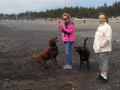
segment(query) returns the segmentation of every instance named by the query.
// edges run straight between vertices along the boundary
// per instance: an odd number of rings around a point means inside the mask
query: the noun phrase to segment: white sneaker
[[[64,65],[63,68],[64,69],[72,69],[72,66],[68,65]]]

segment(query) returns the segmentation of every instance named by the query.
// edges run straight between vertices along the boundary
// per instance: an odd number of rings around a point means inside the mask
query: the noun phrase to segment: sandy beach
[[[7,26],[9,28],[15,29],[14,28],[26,30],[40,30],[44,31],[42,30],[47,31],[45,30],[51,31],[55,31],[59,30],[57,28],[57,20],[55,21],[56,20],[52,21],[38,20],[20,20],[18,21],[13,20],[9,21],[0,21],[1,22],[0,24],[3,25]],[[77,31],[76,35],[83,36],[81,35],[88,37],[88,36],[90,37],[94,37],[95,32],[99,24],[98,20],[96,19],[90,19],[86,20],[86,23],[84,24],[82,19],[78,20],[73,20],[74,24],[75,22],[76,29],[76,33]],[[118,19],[110,19],[109,22],[110,26],[111,25],[113,32],[113,40],[117,40],[116,39],[120,40],[120,35],[118,34],[120,34],[119,30],[120,32],[120,27],[119,23],[120,25],[120,20]]]
[[[99,84],[95,78],[99,75],[98,64],[97,60],[96,60],[94,52],[92,48],[94,37],[95,32],[99,24],[97,19],[88,19],[84,25],[83,20],[73,20],[74,23],[76,28],[76,40],[74,44],[74,47],[78,45],[83,46],[83,42],[87,36],[88,38],[86,45],[89,48],[90,52],[90,69],[92,70],[88,71],[87,69],[86,62],[81,71],[77,71],[79,70],[79,61],[80,61],[78,53],[77,54],[74,50],[72,53],[73,57],[73,69],[71,70],[63,70],[62,66],[65,64],[64,44],[63,43],[61,39],[61,34],[58,29],[57,26],[57,21],[52,21],[36,20],[30,21],[32,20],[27,20],[21,21],[23,20],[16,21],[12,20],[8,21],[0,21],[0,90],[54,90],[119,90],[120,88],[120,46],[120,20],[112,19],[110,20],[109,24],[111,25],[113,32],[112,31],[113,40],[118,40],[119,42],[112,42],[112,52],[109,53],[109,70],[110,68],[109,75],[109,82],[104,84]],[[58,66],[57,68],[53,68],[52,65],[51,60],[47,60],[46,66],[47,72],[45,72],[41,71],[40,66],[32,57],[34,53],[38,53],[44,50],[48,47],[48,41],[49,41],[51,37],[55,37],[57,36],[59,41],[57,43],[59,51],[59,55],[57,56]]]

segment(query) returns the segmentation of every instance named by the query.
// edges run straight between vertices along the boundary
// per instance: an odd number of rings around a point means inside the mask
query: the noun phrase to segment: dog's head
[[[52,38],[51,39],[49,42],[49,45],[52,47],[56,47],[56,45],[57,47],[56,42],[58,42],[58,38],[56,37]]]
[[[78,52],[80,55],[80,53],[84,53],[84,47],[76,46],[72,47],[74,48],[74,51]]]

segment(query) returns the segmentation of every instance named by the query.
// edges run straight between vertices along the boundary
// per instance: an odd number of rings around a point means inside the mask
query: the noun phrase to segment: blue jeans
[[[73,42],[65,42],[65,48],[66,60],[66,64],[72,66],[72,53],[71,55],[72,51]]]

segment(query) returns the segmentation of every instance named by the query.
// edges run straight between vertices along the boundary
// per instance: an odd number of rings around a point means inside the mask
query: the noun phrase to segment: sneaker
[[[72,66],[68,65],[64,65],[63,68],[64,69],[72,69]]]
[[[104,79],[102,76],[102,79],[99,79],[98,83],[107,83],[108,81],[108,79]]]
[[[103,78],[100,74],[96,79],[99,80]]]

